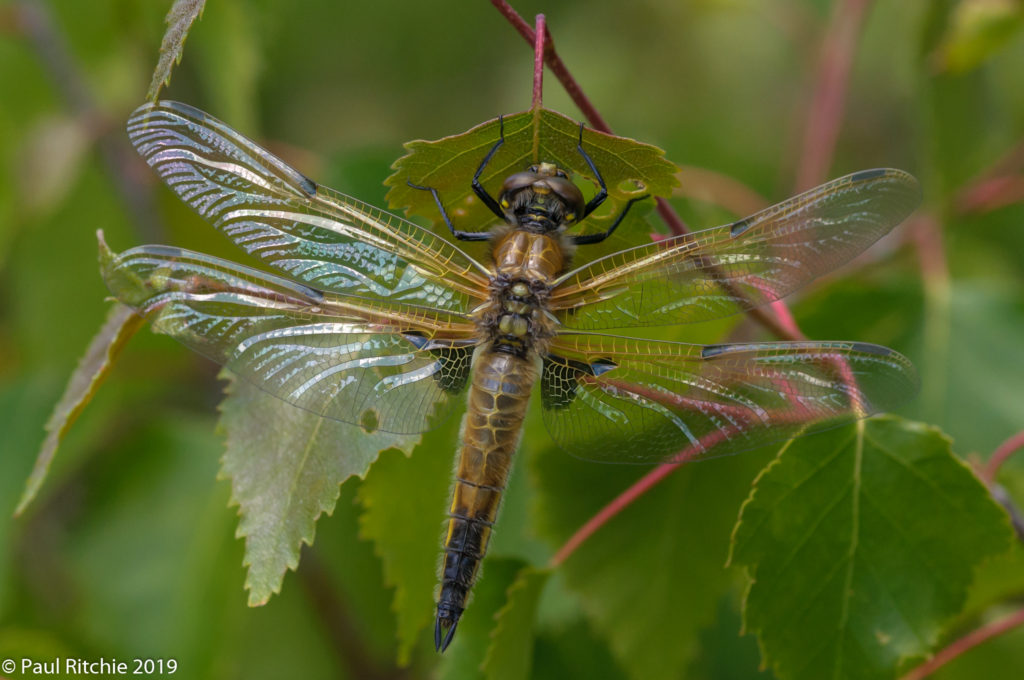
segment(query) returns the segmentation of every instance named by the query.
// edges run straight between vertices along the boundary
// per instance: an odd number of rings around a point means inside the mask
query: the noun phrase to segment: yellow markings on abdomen
[[[485,554],[502,495],[511,469],[512,457],[518,445],[530,393],[536,378],[536,368],[530,360],[488,348],[479,355],[474,368],[467,413],[463,425],[459,457],[445,541],[438,599],[438,630],[448,630],[455,625],[464,608]]]

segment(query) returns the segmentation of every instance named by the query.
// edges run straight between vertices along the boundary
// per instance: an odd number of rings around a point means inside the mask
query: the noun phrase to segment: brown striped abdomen
[[[530,360],[486,347],[478,357],[474,368],[467,413],[463,424],[459,459],[445,540],[435,631],[435,642],[438,649],[444,649],[451,640],[484,556],[520,436],[531,389],[536,378],[536,368]]]

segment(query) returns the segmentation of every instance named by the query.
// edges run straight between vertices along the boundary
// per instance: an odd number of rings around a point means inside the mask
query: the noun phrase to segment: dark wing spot
[[[881,168],[879,169],[872,169],[861,171],[854,173],[850,176],[850,180],[854,182],[868,180],[883,176],[888,173],[887,169]]]
[[[748,217],[733,223],[730,228],[730,235],[732,238],[736,238],[745,232],[752,224]]]
[[[318,289],[317,289],[296,283],[293,284],[300,288],[309,299],[315,302],[323,302],[325,298],[324,293]]]
[[[729,352],[732,346],[724,344],[715,344],[713,345],[708,345],[703,347],[701,353],[701,358],[709,358]]]
[[[300,184],[301,189],[310,197],[315,197],[317,190],[317,185],[314,181],[303,175],[300,175],[301,179]]]
[[[591,375],[599,376],[619,366],[613,361],[609,359],[599,359],[590,365]]]
[[[416,347],[418,349],[424,349],[429,342],[429,340],[421,333],[417,331],[408,331],[403,333],[403,337]]]
[[[856,342],[852,344],[852,350],[858,352],[883,356],[892,356],[896,353],[889,348],[869,343],[864,343]]]

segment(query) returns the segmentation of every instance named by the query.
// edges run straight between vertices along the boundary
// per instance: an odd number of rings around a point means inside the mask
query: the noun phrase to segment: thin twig
[[[301,557],[301,567],[297,572],[301,584],[313,609],[331,641],[331,648],[335,651],[338,662],[346,671],[346,676],[369,680],[398,680],[409,676],[405,670],[393,667],[387,668],[381,667],[369,654],[358,623],[353,619],[340,595],[332,583],[328,572],[312,549],[305,545]]]
[[[1003,207],[1024,201],[1024,175],[1007,175],[987,178],[973,183],[959,192],[954,200],[954,205],[957,212],[962,215],[967,214],[987,213]]]
[[[543,76],[544,54],[546,46],[546,38],[548,34],[546,30],[545,17],[543,13],[536,16],[536,22],[534,46],[534,64],[533,81],[532,104],[531,109],[535,111],[539,109],[543,106]]]
[[[145,240],[159,242],[164,229],[157,215],[150,190],[132,169],[136,164],[134,152],[129,147],[119,126],[106,125],[107,117],[97,104],[71,55],[65,40],[52,20],[45,0],[15,4],[18,26],[36,52],[71,113],[79,119],[85,121],[90,129],[98,131],[97,145],[110,176]]]
[[[983,480],[988,484],[994,483],[1002,464],[1012,455],[1019,450],[1024,449],[1024,430],[1011,437],[1001,444],[990,457],[982,473]]]
[[[545,61],[593,128],[611,134],[612,130],[583,92],[581,88],[555,50],[554,43],[548,30],[545,42]],[[801,340],[805,337],[794,324],[779,319],[763,309],[754,308],[749,311],[749,315],[777,337],[789,340]],[[492,3],[529,44],[534,45],[536,40],[535,32],[505,0],[492,0]],[[673,234],[679,235],[689,232],[688,227],[665,199],[658,197],[656,201],[658,212]],[[724,281],[722,285],[732,294],[741,295]],[[785,304],[780,302],[772,308],[777,310]],[[786,319],[791,320],[793,316],[786,314]]]
[[[555,567],[563,561],[605,523],[663,479],[700,450],[718,443],[729,431],[721,430],[708,436],[709,442],[700,441],[698,446],[683,450],[677,457],[678,462],[660,465],[603,508],[585,524],[563,545],[552,559],[551,564]],[[587,97],[555,50],[553,39],[546,27],[543,49],[546,63],[594,129],[611,134],[612,130]],[[783,301],[776,301],[772,306],[776,316],[753,306],[748,314],[778,337],[790,340],[805,339]],[[536,49],[538,42],[536,33],[505,0],[491,0],[493,4],[523,38]],[[657,201],[657,211],[673,233],[680,236],[690,230],[667,201],[659,197]],[[743,296],[724,278],[720,284],[733,295]]]
[[[1020,625],[1024,625],[1024,607],[1016,612],[1000,620],[982,627],[957,640],[938,653],[931,659],[902,677],[901,680],[921,680],[934,672],[958,656],[988,640],[1003,634]]]
[[[588,539],[616,515],[646,493],[673,472],[684,463],[667,463],[658,466],[648,473],[610,502],[603,507],[575,532],[559,549],[549,562],[550,567],[558,567]]]
[[[555,50],[553,39],[548,32],[546,37],[545,56],[545,61],[571,98],[584,115],[593,129],[611,134],[611,129],[597,110],[583,92],[581,88]],[[492,3],[526,41],[531,45],[535,43],[535,33],[517,12],[504,0],[491,0]]]
[[[823,42],[822,55],[804,133],[802,148],[796,179],[796,190],[801,191],[815,187],[824,180],[832,161],[843,113],[851,67],[864,17],[871,0],[837,0],[831,21]]]
[[[1024,199],[1024,139],[1015,145],[987,169],[958,191],[953,203],[957,212],[963,214],[987,212]]]

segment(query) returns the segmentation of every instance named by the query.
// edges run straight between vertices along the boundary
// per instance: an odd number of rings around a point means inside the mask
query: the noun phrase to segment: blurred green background
[[[134,338],[111,377],[66,439],[42,494],[23,518],[0,520],[0,656],[175,657],[185,678],[370,677],[472,677],[456,665],[438,668],[426,633],[409,669],[395,670],[392,601],[372,545],[359,539],[354,484],[346,484],[334,515],[319,522],[316,547],[269,605],[249,610],[227,482],[215,481],[222,443],[215,430],[221,390],[215,366],[166,338],[144,332]],[[1021,4],[1007,0],[881,0],[871,4],[855,57],[830,177],[878,165],[904,168],[923,181],[926,213],[939,230],[903,226],[857,264],[801,293],[792,304],[800,326],[811,338],[860,340],[892,346],[911,357],[922,373],[923,393],[905,413],[946,430],[960,455],[987,454],[1024,426],[1024,190],[1024,36]],[[119,0],[91,3],[64,0],[0,5],[0,508],[9,518],[42,441],[44,422],[109,306],[96,266],[95,230],[102,228],[115,251],[146,242],[162,242],[239,260],[232,246],[166,190],[128,147],[123,122],[143,100],[162,35],[168,3]],[[530,104],[532,51],[486,1],[339,3],[328,0],[211,0],[163,96],[192,103],[269,146],[315,180],[384,206],[384,179],[406,140],[447,136]],[[615,132],[660,146],[679,165],[720,173],[773,202],[793,194],[807,114],[833,3],[827,0],[523,1],[513,5],[528,20],[545,11],[559,53]],[[581,605],[558,584],[542,610],[534,677],[627,677]],[[736,586],[685,661],[686,678],[759,678],[756,643],[738,635],[742,574],[735,574]],[[738,193],[692,170],[675,204],[691,226],[710,226],[733,218],[725,207]],[[1024,666],[1024,638],[1020,632],[980,648],[938,677],[994,677]],[[539,465],[522,465],[506,512],[526,518],[508,525],[524,533],[519,557],[543,563],[554,547],[539,538],[530,471],[543,473]],[[344,634],[365,651],[369,666],[355,666],[333,642],[339,634],[318,610],[314,582],[336,593],[355,626]],[[992,172],[1009,178],[1000,203],[970,201]],[[608,500],[639,473],[633,469],[600,468]],[[574,117],[580,115],[549,73],[544,104]],[[526,456],[554,456],[536,419],[526,433]],[[763,458],[703,465],[743,467],[738,499]],[[1007,469],[1005,482],[1023,498],[1020,460]],[[721,339],[721,327],[675,338]],[[746,321],[732,337],[765,336]],[[739,504],[724,514],[726,533]]]

